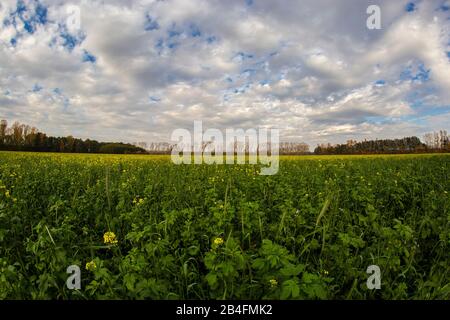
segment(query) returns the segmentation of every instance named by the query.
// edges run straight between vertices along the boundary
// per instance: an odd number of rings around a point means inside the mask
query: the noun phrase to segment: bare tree
[[[23,124],[22,126],[18,121],[14,122],[12,126],[13,136],[13,142],[17,145],[18,145],[22,144],[23,134]]]
[[[446,130],[441,130],[438,132],[426,133],[424,136],[424,141],[428,148],[433,149],[445,149],[449,148],[449,137]]]
[[[424,136],[424,141],[427,146],[427,147],[431,148],[435,148],[434,143],[433,133],[426,133]]]
[[[0,144],[4,144],[5,142],[6,135],[7,133],[7,129],[8,125],[7,120],[1,120],[0,125]]]

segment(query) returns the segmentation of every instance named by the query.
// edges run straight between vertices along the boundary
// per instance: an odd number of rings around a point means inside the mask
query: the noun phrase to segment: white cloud
[[[290,1],[256,1],[249,7],[242,1],[111,1],[81,1],[81,28],[75,45],[69,50],[66,39],[60,33],[64,31],[69,1],[40,1],[48,8],[46,24],[36,23],[32,34],[27,32],[23,19],[16,18],[16,25],[3,23],[0,29],[0,116],[32,124],[53,135],[71,134],[84,138],[91,137],[102,140],[168,140],[172,131],[179,127],[191,127],[194,120],[203,120],[206,126],[218,128],[272,126],[281,128],[283,137],[290,140],[304,140],[312,144],[326,141],[341,142],[348,138],[368,138],[421,134],[437,125],[446,126],[446,121],[424,120],[430,107],[445,115],[450,103],[450,60],[447,54],[450,39],[448,11],[437,10],[442,2],[437,0],[420,2],[416,11],[408,14],[402,1],[379,1],[382,11],[382,30],[367,30],[366,25],[366,8],[372,1],[344,1],[338,5],[332,0]],[[0,9],[0,23],[9,19],[16,8],[16,1],[2,1]],[[82,62],[86,52],[95,57],[95,63]],[[25,1],[31,14],[38,2]],[[37,92],[31,90],[36,83],[43,88]],[[400,76],[406,70],[410,70],[409,78]],[[420,74],[429,69],[429,74]]]

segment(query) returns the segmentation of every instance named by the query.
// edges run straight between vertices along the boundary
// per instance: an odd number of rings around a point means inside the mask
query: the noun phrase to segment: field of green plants
[[[174,165],[167,156],[125,156],[16,153],[1,152],[0,157],[0,299],[450,299],[450,155],[281,157],[279,174],[261,177],[257,165]],[[66,268],[77,264],[81,269],[81,290],[68,290]],[[365,272],[369,265],[378,265],[381,271],[381,290],[368,290],[366,283],[370,275]]]

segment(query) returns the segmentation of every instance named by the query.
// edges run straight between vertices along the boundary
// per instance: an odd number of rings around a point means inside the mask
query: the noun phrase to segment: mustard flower
[[[117,238],[116,240],[116,235],[112,232],[107,232],[103,235],[104,243],[107,244],[117,244],[118,242]]]

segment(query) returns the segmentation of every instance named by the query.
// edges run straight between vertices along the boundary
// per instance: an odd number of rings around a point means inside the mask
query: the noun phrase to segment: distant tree
[[[321,144],[316,147],[314,151],[315,154],[359,154],[394,153],[400,153],[423,152],[426,150],[424,145],[418,137],[407,137],[400,139],[366,140],[359,142],[350,139],[346,144],[339,144],[335,145],[327,144]]]
[[[450,140],[446,130],[441,130],[436,132],[426,133],[424,136],[424,141],[427,147],[427,148],[431,149],[442,150],[450,150],[449,143]]]
[[[11,129],[13,130],[12,137],[13,143],[16,145],[21,145],[22,141],[23,133],[23,126],[17,121],[15,122],[14,122]]]
[[[309,145],[305,143],[287,142],[281,142],[280,144],[280,148],[279,150],[280,154],[304,154],[309,153]]]
[[[5,120],[1,120],[0,123],[0,145],[3,145],[5,142],[7,132],[8,122]]]
[[[16,121],[9,129],[7,120],[0,120],[0,150],[25,151],[56,152],[68,152],[91,153],[105,152],[110,153],[145,153],[146,151],[142,148],[133,146],[129,144],[117,143],[102,143],[88,139],[84,141],[71,136],[65,137],[49,137],[44,133],[40,132],[37,128],[22,124]]]
[[[109,143],[101,146],[99,150],[99,153],[120,154],[140,153],[144,153],[145,151],[144,149],[134,146],[130,144],[114,143]]]

